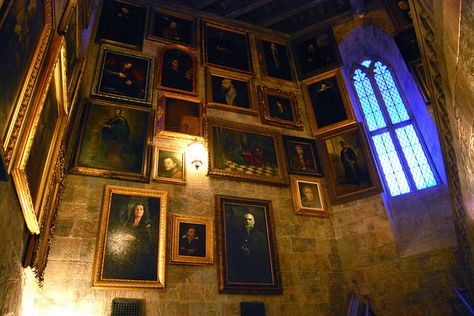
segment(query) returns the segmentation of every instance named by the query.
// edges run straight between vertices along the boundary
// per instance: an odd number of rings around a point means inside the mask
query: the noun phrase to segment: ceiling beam
[[[246,14],[257,9],[258,8],[275,1],[276,0],[261,0],[257,1],[254,1],[254,2],[247,5],[239,8],[235,8],[235,9],[228,12],[224,15],[227,18],[236,18]]]
[[[281,21],[289,18],[302,12],[325,2],[327,1],[325,0],[313,0],[295,8],[289,10],[285,10],[268,19],[260,21],[259,24],[265,27],[269,27]]]
[[[201,10],[219,1],[220,0],[203,0],[198,2],[197,2],[195,6],[193,7],[199,10]]]

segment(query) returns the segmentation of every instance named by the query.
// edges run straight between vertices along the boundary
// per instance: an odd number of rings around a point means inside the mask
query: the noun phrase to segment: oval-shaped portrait
[[[169,48],[162,53],[161,64],[161,73],[159,86],[164,89],[171,90],[177,90],[182,92],[194,94],[196,93],[195,88],[196,87],[195,80],[195,67],[194,58],[188,53],[183,50],[175,48]]]

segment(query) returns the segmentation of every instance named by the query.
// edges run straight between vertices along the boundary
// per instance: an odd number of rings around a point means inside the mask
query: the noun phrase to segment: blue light
[[[371,63],[371,59],[367,59],[363,60],[360,64],[363,66],[367,68],[369,68]]]

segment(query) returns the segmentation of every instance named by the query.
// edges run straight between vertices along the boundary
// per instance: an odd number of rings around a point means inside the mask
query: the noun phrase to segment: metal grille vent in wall
[[[139,300],[127,299],[115,298],[112,302],[112,316],[142,316],[142,302]]]

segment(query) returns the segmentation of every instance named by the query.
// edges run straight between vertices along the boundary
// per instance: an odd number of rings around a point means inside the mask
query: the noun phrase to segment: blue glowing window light
[[[371,63],[371,59],[367,59],[363,60],[360,64],[363,66],[367,68],[369,68]]]

